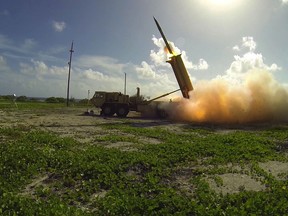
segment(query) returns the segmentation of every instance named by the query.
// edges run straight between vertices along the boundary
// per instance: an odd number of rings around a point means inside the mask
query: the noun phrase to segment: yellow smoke
[[[195,88],[190,94],[190,99],[181,99],[176,103],[170,103],[168,106],[168,112],[171,118],[188,121],[214,123],[242,123],[288,121],[288,92],[283,85],[278,83],[270,72],[265,70],[255,69],[247,73],[241,83],[233,84],[226,79],[215,79],[208,81],[200,81],[196,83]]]

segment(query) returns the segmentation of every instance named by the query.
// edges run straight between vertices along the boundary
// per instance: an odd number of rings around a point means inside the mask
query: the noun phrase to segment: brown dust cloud
[[[272,73],[267,70],[261,69],[253,69],[246,73],[240,83],[234,83],[226,79],[217,78],[212,80],[204,81],[199,81],[194,84],[194,90],[190,92],[190,99],[179,99],[174,103],[169,103],[167,107],[166,106],[168,113],[171,118],[179,120],[203,123],[231,123],[235,124],[250,123],[288,122],[288,92],[285,86],[276,81]]]

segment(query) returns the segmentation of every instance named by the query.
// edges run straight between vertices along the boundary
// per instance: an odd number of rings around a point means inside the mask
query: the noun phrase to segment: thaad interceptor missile
[[[169,52],[169,53],[173,55],[172,49],[171,48],[162,30],[158,22],[155,17],[153,17],[159,31],[162,37]]]
[[[170,63],[172,67],[178,83],[181,91],[184,98],[189,98],[189,92],[193,90],[193,87],[189,76],[180,54],[174,54],[162,30],[158,22],[155,17],[153,17],[159,31],[162,37],[169,52],[172,56],[170,58],[167,62]]]

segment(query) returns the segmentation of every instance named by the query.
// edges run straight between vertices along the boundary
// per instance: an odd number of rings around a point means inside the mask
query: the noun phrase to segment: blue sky
[[[87,0],[83,1],[73,0],[1,0],[0,11],[0,95],[12,94],[36,97],[46,97],[55,96],[66,97],[69,51],[72,41],[74,41],[74,50],[72,64],[70,96],[76,98],[87,98],[88,89],[92,94],[95,90],[114,91],[124,91],[124,73],[127,73],[127,93],[131,95],[136,92],[136,87],[140,86],[142,94],[153,97],[175,90],[178,86],[170,65],[165,62],[167,56],[163,50],[164,44],[153,20],[153,15],[157,18],[168,40],[174,43],[176,51],[181,53],[192,80],[194,84],[202,80],[210,80],[232,74],[241,74],[255,68],[268,70],[281,85],[288,87],[288,48],[287,44],[288,32],[287,24],[288,16],[288,0],[282,0],[144,0],[140,1],[130,0],[113,1],[109,0]]]

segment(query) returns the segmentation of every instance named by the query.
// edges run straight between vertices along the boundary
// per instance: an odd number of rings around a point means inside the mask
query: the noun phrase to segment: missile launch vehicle
[[[96,107],[101,109],[101,114],[105,116],[112,116],[116,113],[120,117],[126,117],[129,111],[135,111],[145,114],[149,113],[149,115],[154,116],[156,115],[163,118],[167,116],[167,113],[161,104],[165,102],[157,101],[156,100],[171,94],[175,92],[180,90],[184,98],[189,98],[189,92],[193,90],[193,87],[187,71],[180,54],[175,54],[171,48],[158,22],[154,16],[154,20],[161,35],[165,43],[167,49],[171,56],[167,62],[171,64],[173,70],[177,81],[179,85],[179,89],[162,95],[158,97],[154,98],[150,100],[144,100],[140,95],[140,90],[141,89],[137,88],[137,92],[135,96],[131,96],[123,94],[119,92],[112,92],[96,91],[94,95],[91,99],[91,103]]]

